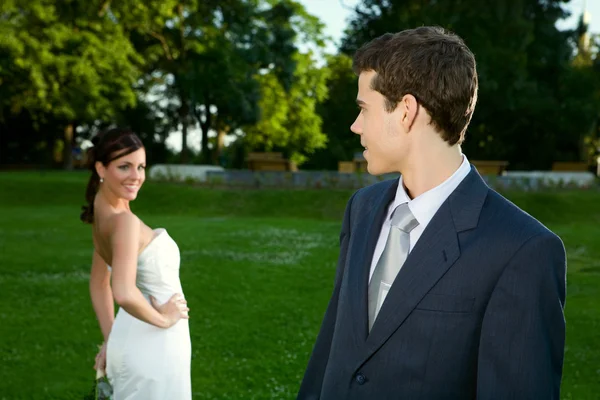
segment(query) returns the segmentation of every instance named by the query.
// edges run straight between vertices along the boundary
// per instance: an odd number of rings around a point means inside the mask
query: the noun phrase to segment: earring
[[[102,178],[100,178],[100,183],[103,183],[104,181],[104,179]]]

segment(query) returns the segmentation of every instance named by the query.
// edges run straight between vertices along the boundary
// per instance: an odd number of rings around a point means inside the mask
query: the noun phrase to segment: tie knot
[[[407,203],[403,203],[396,208],[392,214],[392,218],[391,225],[407,233],[409,233],[420,224],[418,222],[410,210]]]

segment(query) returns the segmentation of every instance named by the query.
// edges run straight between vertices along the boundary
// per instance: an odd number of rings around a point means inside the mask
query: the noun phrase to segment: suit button
[[[355,378],[355,380],[359,385],[363,385],[366,381],[366,380],[365,376],[361,374],[357,374]]]

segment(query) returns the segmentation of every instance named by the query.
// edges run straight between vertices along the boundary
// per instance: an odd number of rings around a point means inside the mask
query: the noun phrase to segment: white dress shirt
[[[372,259],[369,277],[370,280],[378,261],[382,254],[385,246],[390,229],[392,211],[398,206],[404,203],[408,203],[409,208],[418,222],[420,224],[409,233],[410,246],[409,253],[413,249],[418,240],[433,217],[444,202],[458,186],[470,172],[471,168],[466,156],[463,155],[463,160],[459,168],[449,178],[439,185],[411,200],[405,190],[403,183],[402,176],[400,176],[396,195],[394,200],[389,206],[381,230]]]

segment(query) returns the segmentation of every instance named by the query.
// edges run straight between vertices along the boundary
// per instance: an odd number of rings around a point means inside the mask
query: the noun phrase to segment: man
[[[565,336],[564,314],[566,261],[563,242],[543,225],[489,188],[459,148],[476,105],[478,82],[474,56],[460,38],[439,28],[422,27],[379,37],[358,50],[354,58],[354,70],[359,76],[357,102],[361,111],[350,129],[361,137],[370,174],[400,172],[400,179],[384,181],[357,191],[348,202],[340,236],[340,253],[333,292],[300,389],[297,399],[373,399],[445,399],[559,399]]]

